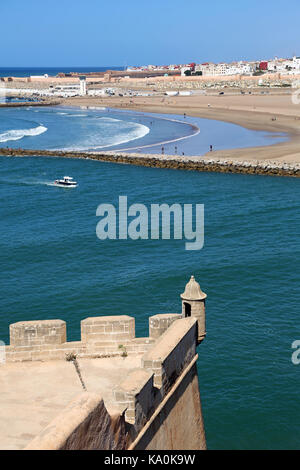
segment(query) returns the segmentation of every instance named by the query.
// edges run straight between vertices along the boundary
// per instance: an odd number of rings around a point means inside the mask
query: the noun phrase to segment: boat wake
[[[0,142],[4,142],[20,140],[25,137],[37,136],[47,131],[47,127],[40,125],[35,128],[27,129],[20,129],[10,130],[0,134]]]
[[[18,186],[28,186],[37,185],[54,186],[54,182],[53,181],[45,180],[36,180],[28,178],[29,179],[8,179],[0,180],[0,183],[3,184]]]

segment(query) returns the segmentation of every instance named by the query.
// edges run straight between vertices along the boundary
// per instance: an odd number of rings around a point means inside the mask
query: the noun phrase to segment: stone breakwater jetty
[[[247,161],[243,160],[217,159],[205,156],[184,156],[134,153],[114,152],[74,152],[58,151],[0,148],[0,156],[18,157],[27,156],[48,156],[66,158],[78,158],[95,160],[123,164],[130,164],[140,166],[185,170],[204,172],[212,172],[246,174],[281,176],[300,177],[300,163],[288,163],[275,161],[251,160]]]
[[[46,106],[55,106],[61,104],[61,102],[59,101],[49,101],[51,100],[46,101],[42,100],[38,101],[31,101],[27,100],[29,101],[20,102],[0,103],[0,108],[17,108],[21,107]]]

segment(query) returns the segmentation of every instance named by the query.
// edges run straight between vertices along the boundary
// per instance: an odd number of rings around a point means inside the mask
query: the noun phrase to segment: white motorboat
[[[77,182],[73,180],[73,178],[65,175],[63,179],[55,180],[54,183],[55,185],[63,187],[76,187],[78,183]]]

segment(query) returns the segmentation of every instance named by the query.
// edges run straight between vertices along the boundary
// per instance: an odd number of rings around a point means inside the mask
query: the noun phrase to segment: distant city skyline
[[[225,1],[217,0],[209,4],[204,4],[198,0],[189,0],[183,4],[178,0],[152,0],[150,4],[136,0],[123,1],[119,0],[109,4],[95,0],[87,0],[83,3],[78,0],[54,0],[50,3],[36,0],[12,0],[0,4],[1,30],[4,47],[1,48],[0,67],[92,67],[158,65],[208,61],[218,63],[244,60],[253,61],[272,58],[276,56],[287,58],[300,52],[300,40],[298,30],[298,22],[300,7],[298,0],[290,0],[287,11],[280,0],[271,1],[246,0],[241,4],[232,0]]]

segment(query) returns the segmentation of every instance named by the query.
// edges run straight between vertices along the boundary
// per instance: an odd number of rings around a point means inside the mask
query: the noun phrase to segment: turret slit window
[[[184,316],[187,317],[191,317],[191,305],[188,303],[184,302]]]

